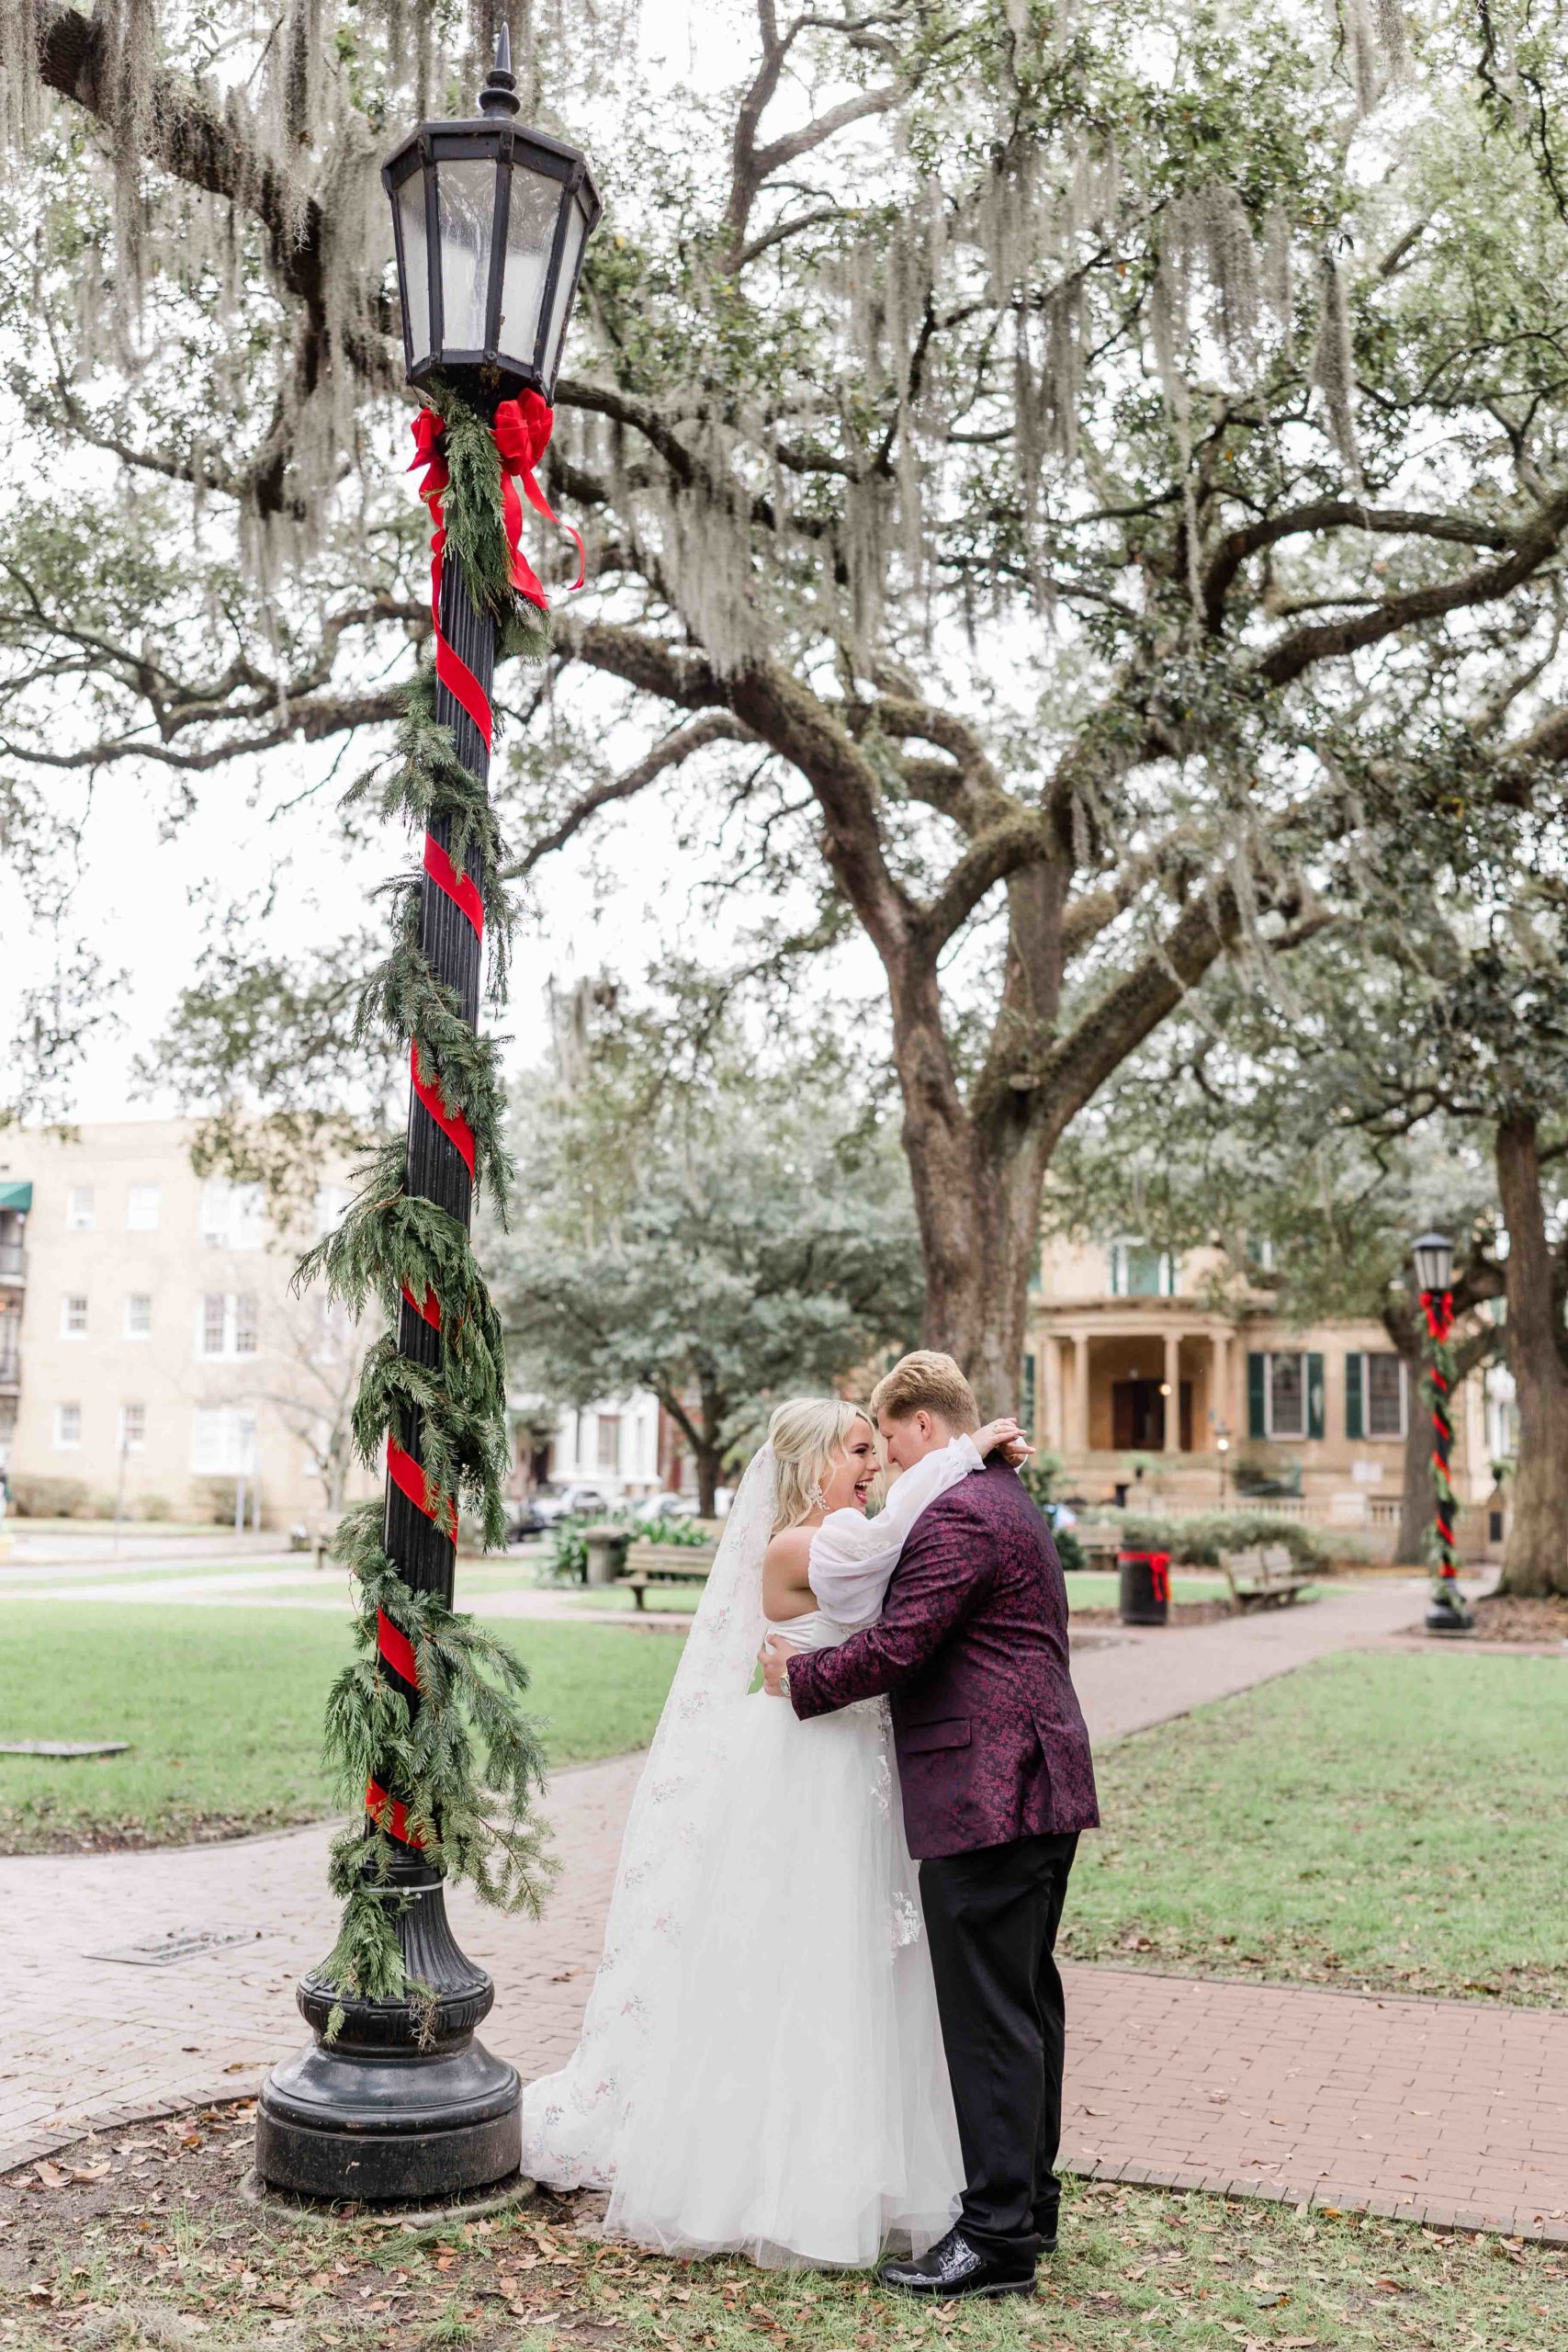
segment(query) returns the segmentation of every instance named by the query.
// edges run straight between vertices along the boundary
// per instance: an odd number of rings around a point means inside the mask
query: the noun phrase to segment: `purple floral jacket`
[[[890,1693],[908,1849],[916,1859],[933,1859],[1040,1833],[1077,1831],[1099,1824],[1089,1736],[1069,1676],[1065,1582],[1046,1523],[1013,1472],[997,1457],[932,1502],[916,1521],[891,1579],[881,1621],[840,1645],[789,1659],[790,1695],[796,1715],[807,1719],[877,1694]]]

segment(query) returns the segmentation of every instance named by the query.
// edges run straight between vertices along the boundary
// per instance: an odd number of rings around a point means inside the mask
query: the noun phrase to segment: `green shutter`
[[[1034,1426],[1036,1407],[1036,1359],[1032,1351],[1024,1355],[1022,1363],[1022,1387],[1021,1408],[1019,1418],[1026,1431],[1032,1433]]]
[[[1322,1353],[1313,1351],[1307,1355],[1307,1434],[1310,1439],[1322,1440],[1325,1433],[1325,1359]]]
[[[1247,1356],[1248,1437],[1255,1442],[1264,1440],[1267,1434],[1266,1401],[1267,1355],[1254,1351]]]
[[[1365,1355],[1359,1351],[1348,1351],[1346,1358],[1346,1435],[1348,1440],[1360,1441],[1365,1436],[1364,1391]]]

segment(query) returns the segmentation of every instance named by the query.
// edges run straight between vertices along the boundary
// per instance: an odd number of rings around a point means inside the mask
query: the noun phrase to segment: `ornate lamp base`
[[[331,2045],[322,2037],[337,1996],[314,1971],[300,1983],[297,2000],[316,2038],[313,2046],[271,2070],[259,2097],[256,2124],[256,2170],[268,2185],[320,2199],[438,2202],[502,2181],[518,2171],[521,2151],[520,2077],[475,2039],[475,2030],[493,2005],[494,1988],[487,1973],[461,1954],[446,1921],[441,1879],[422,1864],[402,1885],[415,1899],[399,1928],[409,1971],[436,1996],[421,2045],[421,2014],[408,2002],[344,2001],[343,2025]]]
[[[1450,1600],[1445,1596],[1435,1598],[1433,1606],[1425,1619],[1425,1628],[1429,1634],[1438,1635],[1461,1635],[1473,1633],[1475,1621],[1467,1604],[1456,1588]]]

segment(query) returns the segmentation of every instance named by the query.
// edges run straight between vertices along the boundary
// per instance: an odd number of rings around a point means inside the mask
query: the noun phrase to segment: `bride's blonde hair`
[[[788,1400],[773,1409],[767,1435],[776,1459],[776,1512],[773,1532],[802,1522],[822,1503],[821,1481],[848,1441],[856,1421],[870,1421],[864,1408],[837,1397],[804,1397]]]

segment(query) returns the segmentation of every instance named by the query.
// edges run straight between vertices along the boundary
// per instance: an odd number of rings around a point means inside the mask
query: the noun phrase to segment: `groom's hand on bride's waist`
[[[769,1695],[788,1698],[784,1677],[794,1653],[792,1645],[780,1640],[777,1636],[769,1635],[758,1654],[759,1663],[762,1668],[764,1687]]]

